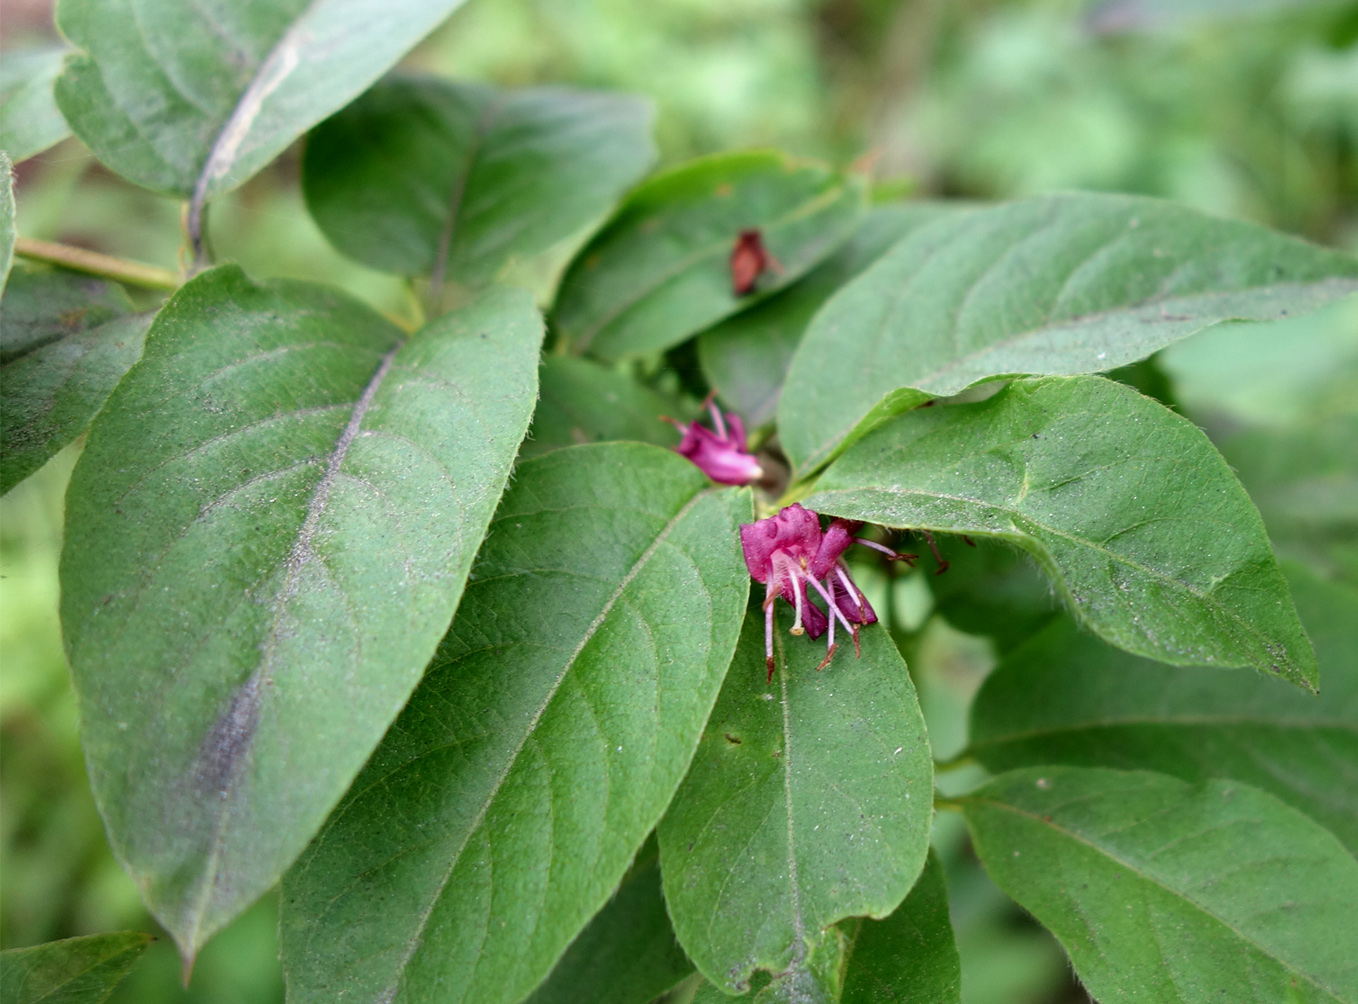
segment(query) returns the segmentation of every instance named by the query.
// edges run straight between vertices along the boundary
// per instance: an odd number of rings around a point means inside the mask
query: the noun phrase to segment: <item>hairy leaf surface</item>
[[[59,0],[56,17],[61,33],[80,50],[69,58],[55,86],[56,102],[74,131],[106,166],[143,187],[204,202],[243,183],[310,128],[360,94],[458,6],[462,0],[241,0],[186,3],[176,0]]]
[[[63,628],[82,716],[82,737],[94,791],[116,852],[186,957],[276,881],[325,819],[408,696],[443,635],[531,414],[542,325],[527,294],[498,291],[409,338],[367,307],[325,288],[295,281],[254,285],[237,268],[224,265],[187,283],[157,316],[143,353],[96,420],[68,491],[66,537],[61,567]]]
[[[63,271],[31,271],[21,268],[11,274],[0,309],[3,331],[0,335],[0,492],[8,492],[84,431],[123,375],[138,359],[151,315],[128,314],[133,306],[117,285]]]
[[[1321,668],[1321,690],[1318,699],[1270,677],[1234,673],[1188,673],[1111,649],[1063,618],[1006,658],[982,686],[971,709],[969,753],[993,772],[1046,763],[1156,770],[1191,782],[1226,776],[1257,786],[1313,817],[1358,854],[1358,591],[1320,579],[1300,566],[1292,566],[1288,576],[1301,618],[1314,642]]]
[[[778,668],[773,682],[766,684],[763,614],[756,607],[748,613],[737,653],[689,773],[659,829],[666,898],[680,942],[705,976],[729,993],[744,991],[755,968],[781,973],[791,967],[807,969],[806,960],[836,921],[853,916],[886,917],[900,904],[924,865],[932,815],[932,762],[925,728],[907,668],[886,631],[877,625],[863,628],[861,660],[846,639],[831,665],[817,672],[825,647],[785,633],[793,621],[789,611],[781,611],[775,639]]]
[[[1235,781],[1213,780],[1194,785],[1156,773],[1050,766],[1006,773],[960,801],[977,852],[993,880],[1059,938],[1090,994],[1105,1004],[1194,1004],[1227,1000],[1237,1004],[1333,1004],[1358,1000],[1358,914],[1358,863],[1328,831],[1271,795]]]
[[[379,269],[476,285],[490,279],[509,262],[542,253],[608,213],[620,195],[640,178],[656,154],[650,136],[651,106],[637,98],[556,88],[501,91],[476,83],[400,78],[382,82],[316,129],[308,139],[302,177],[308,207],[331,242],[348,256]]]
[[[71,131],[55,102],[53,91],[54,82],[61,70],[64,56],[69,50],[63,46],[33,51],[7,52],[0,64],[0,146],[14,162],[22,161],[46,150],[70,135]]]
[[[895,242],[908,233],[955,209],[941,203],[906,203],[872,207],[845,244],[799,281],[700,334],[697,345],[703,373],[725,406],[734,409],[752,426],[772,421],[776,412],[778,399],[791,360],[811,318],[830,296],[880,257]]]
[[[873,426],[932,397],[952,395],[977,382],[1008,375],[1089,373],[1107,370],[1144,357],[1174,341],[1225,319],[1272,320],[1310,310],[1358,291],[1358,259],[1248,224],[1209,217],[1187,208],[1143,197],[1097,194],[1065,194],[950,215],[913,232],[833,298],[815,316],[792,362],[778,420],[783,444],[797,471],[809,472]]]
[[[722,154],[697,160],[655,177],[634,191],[608,225],[585,246],[564,276],[553,315],[553,321],[574,351],[607,359],[668,348],[798,279],[851,235],[863,207],[864,187],[860,180],[774,152]],[[779,263],[760,276],[755,291],[743,297],[734,294],[729,260],[739,233],[748,229],[760,229],[764,246]]]
[[[154,939],[143,933],[127,932],[73,938],[26,948],[0,952],[0,998],[7,1004],[103,1004]]]
[[[13,191],[12,163],[4,151],[0,148],[0,295],[4,292],[13,261],[13,255],[16,236],[16,209]]]
[[[1301,626],[1256,509],[1221,457],[1197,427],[1128,387],[1099,377],[1053,377],[1015,382],[984,402],[926,408],[897,418],[860,441],[826,472],[805,504],[816,511],[888,525],[997,537],[1030,551],[1080,619],[1105,640],[1129,652],[1178,665],[1253,666],[1314,690],[1317,674],[1314,652]]]
[[[715,490],[698,469],[674,453],[643,444],[604,444],[563,449],[521,464],[494,521],[453,626],[420,687],[325,828],[284,880],[281,937],[289,989],[297,1001],[418,1002],[514,1004],[544,979],[575,936],[606,902],[683,777],[735,647],[749,582],[737,540],[737,525],[752,515],[748,490]]]

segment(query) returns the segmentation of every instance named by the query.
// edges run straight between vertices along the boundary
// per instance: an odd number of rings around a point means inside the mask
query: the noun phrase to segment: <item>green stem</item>
[[[119,258],[68,245],[22,237],[15,239],[14,252],[28,258],[53,263],[72,270],[103,277],[141,287],[171,291],[177,290],[181,283],[180,277],[171,271],[147,264]]]
[[[934,808],[941,810],[962,811],[963,807],[963,799],[953,798],[947,797],[936,791],[934,792]]]
[[[973,765],[977,762],[973,756],[964,753],[948,760],[935,762],[934,769],[936,773],[945,773]]]

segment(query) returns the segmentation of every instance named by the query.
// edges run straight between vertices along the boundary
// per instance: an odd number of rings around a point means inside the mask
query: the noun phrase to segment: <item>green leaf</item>
[[[73,938],[22,949],[0,952],[0,998],[7,1004],[101,1004],[109,997],[154,938],[147,934],[127,932]]]
[[[786,636],[792,613],[781,608],[776,638],[777,675],[766,685],[763,616],[756,605],[748,614],[734,661],[691,768],[659,830],[666,898],[679,940],[702,973],[728,993],[744,992],[756,967],[778,973],[803,964],[834,922],[852,916],[886,917],[900,904],[925,863],[932,812],[932,764],[926,731],[907,669],[885,629],[863,628],[861,660],[845,645],[824,672],[815,671],[826,650],[808,639]]]
[[[526,1000],[525,1004],[646,1004],[685,979],[695,969],[676,941],[663,901],[657,846],[649,839],[611,899],[574,941],[543,984]]]
[[[69,56],[55,86],[56,102],[72,128],[102,163],[131,181],[160,193],[191,197],[199,205],[242,184],[310,128],[363,92],[460,4],[461,0],[333,0],[322,3],[185,4],[179,0],[59,0],[56,17],[61,33],[81,50]]]
[[[927,580],[938,610],[953,626],[966,633],[991,637],[1002,652],[1027,640],[1051,619],[1059,607],[1042,572],[1027,554],[1006,543],[983,537],[968,547],[959,536],[938,541],[948,563],[945,574],[929,576]],[[924,548],[912,540],[909,544],[898,543],[907,550]]]
[[[11,275],[3,303],[4,331],[0,336],[0,493],[8,492],[84,431],[126,371],[136,362],[152,315],[126,315],[132,305],[117,285],[62,271],[39,272],[20,269]]]
[[[573,938],[606,902],[683,777],[732,655],[750,582],[738,546],[737,525],[752,518],[748,490],[716,490],[695,466],[672,452],[639,443],[567,448],[521,464],[494,521],[451,631],[414,696],[323,831],[284,879],[281,938],[286,976],[294,1001],[422,1002],[514,1004],[545,978]]]
[[[865,920],[847,923],[843,926],[858,925],[850,939],[849,954],[840,1004],[893,1004],[904,1000],[917,1004],[961,1004],[961,966],[949,915],[948,896],[943,867],[931,850],[924,870],[904,902],[891,916],[882,921]]]
[[[804,958],[795,958],[789,968],[774,978],[754,995],[752,1004],[837,1004],[848,950],[848,940],[838,928],[831,927],[811,943]]]
[[[689,410],[675,399],[655,391],[621,373],[590,360],[548,355],[543,361],[540,376],[541,392],[529,438],[525,441],[521,456],[534,456],[565,446],[612,440],[634,440],[664,446],[675,446],[680,436],[673,426],[659,420],[662,415],[685,419]]]
[[[4,150],[0,148],[0,294],[4,293],[13,261],[13,255],[16,236],[16,209],[13,191],[12,163]]]
[[[4,321],[0,328],[0,364],[8,364],[58,342],[64,337],[84,333],[132,312],[133,304],[121,286],[114,283],[59,269],[29,268],[22,265],[12,273],[0,306]]]
[[[1232,780],[1209,780],[1195,786],[1161,774],[1052,766],[1006,773],[960,801],[977,852],[995,882],[1058,937],[1091,995],[1104,1004],[1230,1002],[1237,1004],[1352,1002],[1358,999],[1358,917],[1358,864],[1335,838],[1312,820],[1267,794]]]
[[[934,397],[952,395],[977,382],[1018,374],[1072,374],[1105,371],[1144,357],[1175,340],[1227,319],[1268,320],[1307,311],[1358,290],[1358,259],[1243,223],[1219,219],[1150,198],[1097,194],[1065,194],[950,215],[914,231],[825,305],[810,325],[791,366],[778,421],[783,444],[797,471],[808,472],[881,421]]]
[[[347,255],[374,268],[412,275],[433,275],[466,284],[485,283],[511,261],[542,253],[607,214],[621,194],[642,176],[656,154],[650,137],[651,107],[642,99],[574,90],[546,88],[504,91],[473,83],[408,78],[383,81],[319,127],[308,137],[302,181],[309,209],[332,244]]]
[[[1047,763],[1156,770],[1191,782],[1226,776],[1259,787],[1313,817],[1358,854],[1358,591],[1322,580],[1297,565],[1288,570],[1294,598],[1319,656],[1322,686],[1318,699],[1273,678],[1235,673],[1187,673],[1109,648],[1063,618],[1006,658],[984,683],[971,709],[969,753],[992,772]]]
[[[1358,412],[1290,428],[1256,428],[1237,431],[1220,438],[1218,445],[1257,505],[1279,555],[1303,561],[1331,576],[1344,576],[1350,585],[1358,586],[1358,450]]]
[[[116,852],[186,957],[269,887],[306,845],[405,702],[446,629],[532,411],[541,323],[527,294],[500,291],[436,322],[409,339],[378,314],[334,291],[297,281],[255,285],[231,265],[204,273],[179,289],[149,330],[142,359],[124,378],[94,425],[69,487],[61,575],[65,642],[81,707],[82,738],[94,791]]]
[[[1232,424],[1276,426],[1312,422],[1321,416],[1358,410],[1358,297],[1349,297],[1313,313],[1267,324],[1229,324],[1210,329],[1168,347],[1155,358],[1172,382],[1174,396],[1191,417]]]
[[[1031,552],[1079,619],[1108,642],[1129,652],[1177,665],[1254,666],[1314,690],[1317,674],[1314,653],[1298,619],[1256,510],[1225,462],[1197,427],[1129,387],[1098,377],[1056,377],[1017,381],[984,402],[927,408],[897,418],[859,442],[828,470],[804,504],[818,512],[887,525],[995,537]]]
[[[718,389],[721,402],[737,411],[752,427],[772,421],[790,361],[812,316],[833,293],[880,257],[895,242],[913,230],[955,209],[941,203],[909,203],[876,206],[867,213],[848,242],[797,282],[700,334],[697,344],[700,362],[709,385]]]
[[[904,1000],[921,1004],[960,1004],[961,965],[952,930],[943,868],[936,855],[930,852],[923,871],[903,903],[885,920],[854,919],[840,923],[845,935],[826,938],[811,965],[797,965],[775,978],[752,998],[759,1004],[781,1002],[840,1004],[895,1004]],[[711,984],[706,982],[693,1003],[717,1004],[731,999]]]
[[[65,46],[26,52],[8,52],[0,66],[0,146],[13,161],[22,161],[46,150],[70,135],[71,131],[55,102],[53,84],[62,69],[63,58],[69,50]]]
[[[563,279],[552,320],[573,350],[607,359],[668,348],[792,283],[838,247],[852,232],[862,209],[865,187],[860,180],[774,152],[748,152],[705,157],[653,178],[633,193],[607,226],[580,252]],[[740,298],[733,293],[729,259],[738,235],[744,229],[761,229],[764,245],[781,265],[781,272],[771,269],[760,277],[756,292]]]

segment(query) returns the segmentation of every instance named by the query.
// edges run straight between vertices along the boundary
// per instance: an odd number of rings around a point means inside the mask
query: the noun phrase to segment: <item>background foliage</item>
[[[1159,195],[1338,246],[1358,250],[1358,7],[1341,3],[1246,4],[1209,0],[1195,4],[874,0],[471,0],[406,60],[406,67],[508,86],[547,84],[613,88],[654,98],[661,166],[718,150],[769,145],[842,162],[872,150],[880,172],[918,193],[993,198],[1079,188]],[[131,883],[112,858],[89,792],[56,618],[61,495],[75,456],[68,450],[0,503],[0,796],[6,806],[0,840],[6,894],[0,908],[0,945],[5,948],[106,931],[153,928]],[[1358,478],[1350,455],[1358,416],[1358,305],[1351,300],[1300,320],[1210,331],[1160,353],[1133,380],[1207,428],[1258,503],[1277,550],[1315,572],[1358,586]],[[937,580],[923,571],[863,583],[906,655],[940,759],[964,746],[964,709],[1002,655],[1004,673],[1017,672],[1003,630],[987,635],[972,600],[1006,586],[1027,598],[1033,625],[1051,616],[1043,592],[1005,549],[959,554],[950,575]],[[933,841],[948,880],[967,1003],[1081,1000],[1055,942],[1016,908],[982,873],[956,816],[942,814]],[[109,174],[74,140],[67,140],[19,168],[17,194],[23,232],[176,267],[178,202],[134,189]],[[388,313],[409,308],[399,282],[339,256],[301,204],[297,148],[213,207],[216,251],[253,274],[307,278],[345,286]],[[191,990],[180,990],[175,952],[160,941],[116,993],[115,1001],[273,1001],[282,999],[274,897],[266,897],[204,949]],[[45,3],[6,4],[5,73],[57,43]],[[964,786],[963,771],[941,784]]]

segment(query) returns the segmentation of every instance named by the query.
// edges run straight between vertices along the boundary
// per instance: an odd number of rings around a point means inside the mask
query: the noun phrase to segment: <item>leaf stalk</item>
[[[30,259],[49,262],[76,271],[146,288],[174,291],[181,285],[181,277],[175,273],[153,265],[120,258],[68,245],[18,236],[14,248],[16,253]]]

